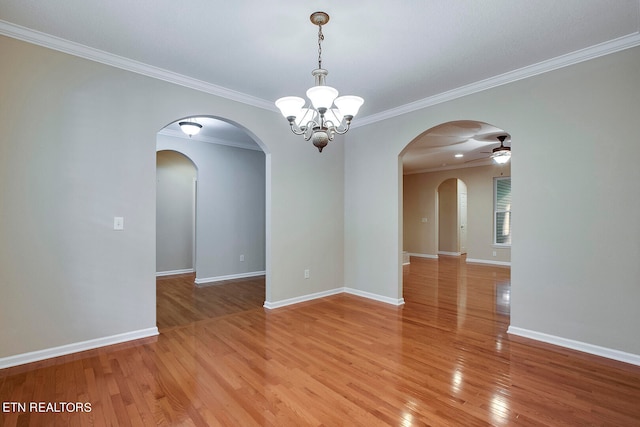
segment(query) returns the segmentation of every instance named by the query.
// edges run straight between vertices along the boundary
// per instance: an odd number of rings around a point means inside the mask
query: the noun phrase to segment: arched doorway
[[[214,116],[197,115],[174,120],[157,134],[157,152],[171,151],[179,153],[192,161],[197,172],[197,184],[193,184],[195,209],[194,220],[195,233],[193,255],[193,267],[196,285],[203,285],[235,279],[266,275],[267,287],[269,282],[267,261],[269,257],[267,251],[270,246],[267,241],[269,235],[267,215],[269,201],[267,180],[269,156],[255,135],[239,125]],[[201,127],[199,134],[188,135],[180,129],[180,121],[197,122]]]
[[[491,160],[492,149],[500,144],[497,136],[506,134],[505,130],[483,122],[467,120],[459,120],[440,124],[425,131],[412,140],[400,154],[403,172],[401,201],[402,215],[402,250],[412,257],[437,258],[438,254],[459,255],[464,253],[475,262],[502,264],[510,262],[510,249],[493,247],[493,177],[510,176],[510,163],[498,165]],[[442,198],[443,188],[438,187],[446,182],[452,186],[450,207],[452,214],[446,214],[440,210],[445,208]],[[447,246],[441,246],[441,239],[450,235]],[[467,208],[460,210],[460,204]]]

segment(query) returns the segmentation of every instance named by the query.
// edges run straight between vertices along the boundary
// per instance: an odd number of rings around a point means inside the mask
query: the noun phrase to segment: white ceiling
[[[419,172],[479,166],[491,164],[492,148],[500,146],[497,136],[507,135],[503,145],[511,147],[511,136],[504,130],[482,122],[464,120],[441,124],[429,130],[415,139],[403,156],[404,174],[419,173]],[[456,159],[455,154],[460,154],[463,156]]]
[[[302,96],[313,83],[311,72],[317,65],[317,28],[309,22],[309,15],[318,9],[329,13],[331,20],[324,28],[323,66],[330,71],[326,83],[346,94],[361,95],[366,101],[354,123],[367,123],[438,100],[445,94],[480,85],[494,85],[610,51],[639,44],[640,0],[502,0],[480,1],[458,0],[353,0],[345,2],[273,0],[269,1],[241,0],[126,0],[2,0],[0,7],[0,33],[56,48],[164,78],[274,110],[273,100],[286,95]]]

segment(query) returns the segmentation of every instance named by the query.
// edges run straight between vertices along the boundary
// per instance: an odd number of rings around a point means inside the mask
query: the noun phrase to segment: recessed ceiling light
[[[456,158],[462,158],[464,155],[460,153],[458,153],[453,156]]]

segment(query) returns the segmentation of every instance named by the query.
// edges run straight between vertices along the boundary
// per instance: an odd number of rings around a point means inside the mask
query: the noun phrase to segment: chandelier
[[[315,81],[315,85],[307,90],[306,94],[312,104],[305,108],[305,99],[294,96],[289,96],[278,99],[275,103],[283,115],[289,122],[292,132],[297,135],[302,135],[306,141],[311,140],[321,153],[328,142],[333,140],[336,134],[345,134],[349,129],[352,120],[365,100],[357,96],[344,96],[338,97],[338,90],[325,84],[328,71],[322,68],[322,42],[324,38],[321,27],[329,22],[329,15],[324,12],[315,12],[310,17],[311,22],[318,27],[318,68],[312,71]]]

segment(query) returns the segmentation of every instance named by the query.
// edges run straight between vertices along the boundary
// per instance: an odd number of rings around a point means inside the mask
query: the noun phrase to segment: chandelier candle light
[[[324,39],[321,27],[329,22],[329,15],[324,12],[315,12],[310,17],[311,22],[318,27],[318,68],[312,71],[316,85],[307,90],[306,94],[311,102],[311,106],[304,108],[305,100],[299,97],[289,96],[278,99],[275,103],[283,115],[289,122],[293,133],[297,135],[303,135],[306,141],[310,140],[321,152],[328,143],[334,139],[335,134],[345,134],[349,129],[352,120],[365,100],[357,96],[344,96],[338,97],[338,90],[325,84],[328,71],[322,68],[322,48],[321,44]]]

